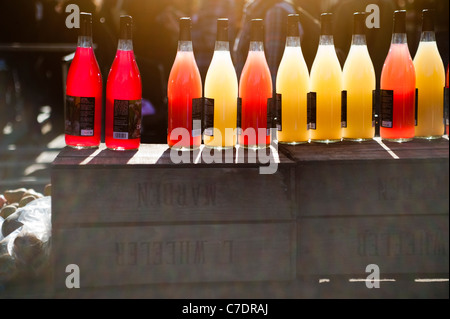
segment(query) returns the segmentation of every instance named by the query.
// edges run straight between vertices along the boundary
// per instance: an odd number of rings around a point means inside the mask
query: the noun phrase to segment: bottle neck
[[[334,39],[332,35],[320,35],[319,45],[334,45]]]
[[[425,31],[421,33],[420,43],[421,42],[434,42],[436,41],[435,32],[431,31]]]
[[[406,33],[393,33],[392,38],[391,44],[406,44],[407,42],[407,37]]]
[[[229,46],[229,42],[227,41],[216,41],[215,44],[215,51],[228,51],[230,50]]]
[[[192,41],[189,41],[182,40],[178,41],[178,48],[177,50],[181,52],[192,52],[193,50],[193,48]]]
[[[92,38],[91,36],[78,36],[78,38],[77,47],[86,48],[91,48],[93,47],[93,43]]]
[[[286,39],[286,47],[300,47],[300,37],[296,36],[288,36]]]
[[[352,39],[351,45],[366,45],[366,36],[362,34],[353,34]]]
[[[264,46],[262,41],[252,41],[250,42],[249,51],[264,51]]]
[[[131,39],[119,39],[118,44],[118,50],[127,51],[133,51],[133,43]]]

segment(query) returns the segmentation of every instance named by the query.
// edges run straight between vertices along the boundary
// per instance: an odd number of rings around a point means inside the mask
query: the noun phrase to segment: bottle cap
[[[261,19],[252,19],[251,22],[251,30],[250,41],[263,42],[264,40],[264,27],[263,20]]]
[[[82,12],[80,14],[80,36],[92,37],[92,13]]]
[[[228,19],[226,18],[219,18],[217,21],[217,41],[228,41]]]
[[[179,26],[180,28],[179,41],[191,41],[191,18],[189,17],[182,17],[181,19],[180,17],[180,22]]]
[[[434,17],[434,13],[432,10],[428,9],[424,9],[422,12],[422,19],[423,17],[422,26],[422,32],[432,31],[432,32],[436,31],[434,29],[434,23],[433,19]]]
[[[406,33],[406,10],[396,10],[394,13],[394,28],[393,33]]]
[[[332,24],[332,20],[333,16],[332,13],[322,13],[321,16],[321,35],[333,35]]]
[[[366,31],[365,23],[366,17],[366,13],[364,12],[355,12],[353,16],[354,17],[353,34],[364,35]]]
[[[299,37],[299,22],[300,22],[298,14],[289,14],[288,17],[287,22],[288,20],[287,36],[290,37]]]
[[[132,17],[128,15],[121,15],[120,18],[120,39],[129,40],[133,39],[132,38],[132,26],[133,24]]]

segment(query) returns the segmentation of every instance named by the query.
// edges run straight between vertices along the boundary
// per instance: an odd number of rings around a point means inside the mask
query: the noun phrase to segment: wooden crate
[[[278,165],[276,174],[261,175],[252,152],[240,150],[224,155],[222,163],[207,164],[200,154],[193,154],[189,163],[173,164],[166,145],[142,145],[138,152],[115,152],[104,149],[76,151],[68,148],[61,152],[52,165],[53,201],[53,259],[54,285],[60,296],[74,293],[65,287],[66,265],[75,264],[80,266],[81,287],[95,287],[102,290],[79,290],[80,297],[121,294],[120,286],[126,286],[130,296],[166,297],[171,296],[205,296],[204,288],[220,298],[239,296],[318,298],[341,296],[448,296],[448,290],[440,284],[414,282],[415,278],[448,278],[449,215],[448,140],[414,141],[402,144],[374,141],[361,143],[313,144],[294,146],[281,146],[275,155]],[[382,278],[394,277],[396,282],[383,283],[385,288],[375,293],[351,278],[367,278],[365,269],[368,264],[378,264]],[[409,295],[403,289],[410,286],[414,288]]]
[[[327,145],[314,144],[299,146],[281,146],[280,151],[296,162],[297,234],[298,243],[297,272],[299,276],[312,275],[316,276],[355,275],[366,277],[365,269],[368,264],[378,264],[381,274],[409,274],[413,276],[423,274],[448,274],[449,223],[449,183],[448,140],[441,139],[436,141],[415,140],[407,143],[395,143],[371,141],[362,143],[345,142]]]
[[[52,186],[53,261],[56,289],[65,289],[66,265],[73,264],[79,265],[81,284],[85,287],[99,287],[134,284],[237,281],[291,280],[295,278],[296,239],[293,195],[294,163],[274,151],[273,159],[278,165],[276,174],[260,174],[260,164],[252,151],[237,150],[224,154],[221,163],[207,163],[201,152],[194,152],[187,163],[173,164],[167,145],[153,145],[143,144],[137,152],[116,152],[105,149],[104,144],[97,150],[83,150],[63,149],[52,165]]]

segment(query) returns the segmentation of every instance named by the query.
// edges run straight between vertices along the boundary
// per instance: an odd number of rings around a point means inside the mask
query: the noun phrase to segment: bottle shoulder
[[[309,72],[308,67],[304,58],[300,50],[295,50],[290,51],[286,50],[283,55],[279,65],[277,73],[277,77],[280,76],[285,76],[296,77],[300,76],[305,75],[309,76]]]
[[[372,59],[366,46],[356,47],[351,46],[350,50],[344,63],[343,69],[343,73],[356,73],[364,71],[365,72],[369,72],[375,74],[375,72]]]
[[[192,52],[189,54],[184,54],[187,52],[178,52],[173,64],[171,70],[169,74],[169,85],[172,83],[177,82],[181,83],[185,82],[196,81],[201,83],[201,78],[199,70]]]
[[[328,45],[326,46],[319,46],[319,48],[316,55],[311,68],[311,76],[314,73],[331,72],[335,73],[342,72],[342,70],[337,54],[333,45]]]

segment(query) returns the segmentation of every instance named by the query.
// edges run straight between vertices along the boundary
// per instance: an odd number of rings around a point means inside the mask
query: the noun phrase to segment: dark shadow
[[[67,146],[63,148],[54,161],[55,164],[60,164],[77,165],[81,163],[94,154],[98,149],[99,148],[80,149],[76,149]]]
[[[124,165],[128,163],[134,157],[138,150],[127,150],[121,151],[106,149],[104,149],[95,156],[89,163],[93,165],[99,164],[108,165]]]
[[[189,151],[179,151],[171,150],[169,147],[160,157],[156,162],[157,165],[175,165],[180,164],[184,165],[189,164],[194,164],[199,154],[200,150],[201,149]],[[171,152],[172,154],[172,159],[171,156]]]

